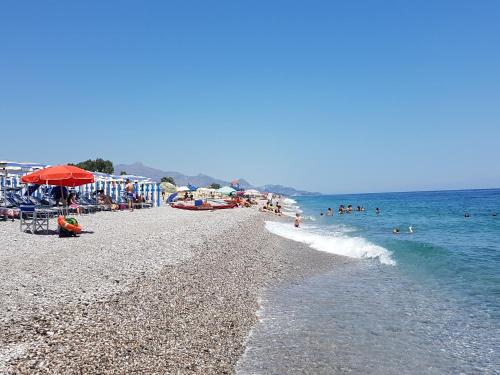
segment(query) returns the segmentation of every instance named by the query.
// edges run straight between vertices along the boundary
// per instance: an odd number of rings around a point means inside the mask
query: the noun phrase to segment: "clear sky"
[[[244,177],[254,184],[279,183],[322,192],[359,192],[500,187],[500,1],[313,1],[272,0],[260,1],[23,1],[5,0],[0,5],[0,159],[55,163],[74,162],[99,156],[120,164],[141,161],[149,166],[191,174],[203,173],[222,178]]]

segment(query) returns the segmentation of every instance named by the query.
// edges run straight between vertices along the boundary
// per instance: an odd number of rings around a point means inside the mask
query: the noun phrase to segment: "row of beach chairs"
[[[35,212],[39,217],[46,216],[50,218],[60,215],[67,215],[76,213],[76,208],[72,208],[66,205],[58,205],[56,201],[52,196],[45,194],[40,197],[36,196],[25,196],[13,191],[7,191],[4,197],[0,197],[0,219],[23,219],[23,216],[32,216]],[[111,204],[103,204],[98,202],[96,196],[82,194],[78,194],[77,201],[81,214],[89,214],[101,211],[110,211],[114,208],[124,209],[127,208],[127,202],[124,196],[119,198],[117,202],[111,201]],[[153,206],[151,202],[134,203],[134,208],[149,208]]]

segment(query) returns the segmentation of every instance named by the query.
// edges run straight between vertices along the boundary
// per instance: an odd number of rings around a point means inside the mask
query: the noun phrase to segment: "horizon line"
[[[421,190],[399,191],[394,191],[372,192],[346,193],[319,193],[318,195],[324,196],[329,195],[353,195],[376,194],[383,194],[406,193],[422,193],[445,192],[450,192],[469,191],[473,191],[496,190],[500,190],[500,187],[492,187],[488,188],[471,188],[451,189],[447,189],[425,190]],[[309,196],[307,195],[295,195],[298,196]]]

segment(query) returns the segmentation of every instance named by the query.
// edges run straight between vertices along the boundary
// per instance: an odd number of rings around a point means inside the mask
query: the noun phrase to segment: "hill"
[[[173,178],[178,186],[183,185],[192,184],[196,186],[208,186],[213,183],[219,184],[222,186],[229,185],[230,182],[203,174],[199,174],[194,176],[186,175],[176,171],[166,171],[146,166],[140,162],[136,162],[132,164],[118,164],[114,166],[115,174],[119,174],[121,171],[125,171],[130,174],[152,178],[153,180],[160,181],[162,177],[168,176]],[[291,196],[298,195],[317,195],[320,193],[314,193],[305,191],[297,190],[294,188],[281,185],[266,185],[258,187],[253,185],[241,177],[239,181],[241,187],[245,189],[254,188],[260,191],[264,191]]]

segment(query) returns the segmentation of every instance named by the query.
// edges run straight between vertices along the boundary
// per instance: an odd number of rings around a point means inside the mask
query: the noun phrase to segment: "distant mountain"
[[[290,196],[309,195],[320,195],[321,193],[316,192],[312,192],[297,190],[294,188],[284,186],[280,185],[265,185],[257,188],[258,191],[272,192],[277,194]]]
[[[201,174],[194,176],[185,175],[179,172],[171,171],[164,171],[146,166],[140,162],[136,162],[132,164],[118,164],[114,166],[115,174],[119,174],[122,170],[129,174],[148,177],[156,181],[160,181],[162,177],[172,177],[178,186],[183,185],[192,184],[196,186],[208,186],[213,183],[216,183],[225,186],[230,184],[230,182],[212,177],[207,175]],[[313,193],[304,191],[300,191],[293,188],[280,185],[265,185],[260,187],[256,187],[244,179],[238,179],[240,187],[246,189],[254,188],[260,191],[272,192],[278,194],[293,196],[294,195],[316,195],[320,193]]]
[[[160,181],[162,177],[172,177],[178,186],[183,185],[192,184],[196,186],[207,186],[213,183],[217,183],[223,186],[229,184],[228,182],[202,174],[195,176],[190,176],[174,171],[165,171],[146,166],[140,162],[136,162],[130,165],[122,164],[115,165],[115,174],[119,174],[121,171],[125,171],[129,174],[148,177],[156,181]]]

